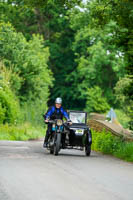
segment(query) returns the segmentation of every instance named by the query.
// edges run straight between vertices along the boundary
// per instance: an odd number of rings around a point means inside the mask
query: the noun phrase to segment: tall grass
[[[42,126],[34,127],[29,123],[25,123],[21,125],[11,125],[7,124],[3,125],[0,125],[0,140],[20,140],[25,141],[31,139],[35,139],[39,138],[44,137],[45,133],[45,128],[41,127]]]
[[[46,111],[47,107],[45,103],[44,105],[42,102],[41,106],[39,102],[33,102],[35,103],[28,101],[30,102],[23,103],[23,105],[21,107],[21,117],[22,115],[21,123],[28,122],[29,122],[34,126],[39,126],[43,127],[44,126],[44,122],[43,115]]]

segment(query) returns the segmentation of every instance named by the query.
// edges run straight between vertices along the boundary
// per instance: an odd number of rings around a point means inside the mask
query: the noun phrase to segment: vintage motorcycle
[[[72,123],[72,124],[69,123],[59,119],[53,120],[49,120],[49,122],[52,126],[52,130],[48,141],[48,145],[47,147],[51,154],[58,155],[59,151],[62,149],[75,149],[84,150],[85,148],[85,154],[86,156],[90,156],[91,151],[91,147],[92,141],[91,131],[87,124],[87,114],[86,112],[78,111],[68,111],[69,117]]]
[[[50,151],[50,154],[58,155],[59,152],[63,145],[63,137],[65,137],[65,131],[64,133],[65,126],[66,128],[68,124],[62,120],[60,119],[56,119],[54,120],[49,120],[48,123],[50,123],[52,126],[52,130],[50,134],[49,141],[48,139],[48,144],[47,146]]]

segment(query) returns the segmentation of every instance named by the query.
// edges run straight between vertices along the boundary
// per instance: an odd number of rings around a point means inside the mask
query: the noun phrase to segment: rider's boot
[[[43,146],[43,148],[46,148],[48,146],[48,142],[44,141]]]
[[[46,148],[48,145],[49,133],[47,130],[46,134],[43,145],[43,148]]]

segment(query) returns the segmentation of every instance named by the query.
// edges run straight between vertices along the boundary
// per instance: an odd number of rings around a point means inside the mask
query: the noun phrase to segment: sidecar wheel
[[[90,156],[91,152],[91,145],[87,145],[85,148],[85,152],[86,156]]]

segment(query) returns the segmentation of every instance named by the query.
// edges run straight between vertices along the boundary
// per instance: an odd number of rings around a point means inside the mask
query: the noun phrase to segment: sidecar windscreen
[[[76,111],[69,111],[69,117],[71,121],[75,124],[86,124],[87,117],[87,113],[86,112]]]

